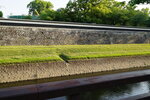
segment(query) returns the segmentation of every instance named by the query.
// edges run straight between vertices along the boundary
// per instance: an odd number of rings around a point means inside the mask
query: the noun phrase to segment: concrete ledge
[[[127,69],[128,71],[142,69],[149,69],[150,67],[150,56],[128,56],[124,57],[120,57],[104,58],[95,59],[79,60],[69,61],[69,63],[61,62],[48,62],[30,63],[14,64],[0,65],[0,84],[2,84],[14,82],[27,81],[27,80],[52,79],[56,77],[70,76],[77,75],[87,74],[91,73],[91,75],[95,73],[101,73],[114,71],[125,70]]]
[[[129,84],[146,81],[150,80],[150,69],[147,70],[144,70],[128,72],[119,73],[107,75],[82,78],[77,79],[63,80],[65,81],[50,82],[39,84],[28,85],[24,86],[20,86],[9,88],[0,89],[0,100],[43,100],[58,97],[69,95],[68,96],[75,99],[72,100],[81,100],[83,99],[79,94],[84,92],[91,91],[99,89],[106,89],[119,85],[125,84]],[[137,97],[133,97],[125,99],[126,100],[145,100],[145,98],[147,98],[146,100],[149,100],[150,96],[149,94],[144,94],[142,95],[138,95]]]

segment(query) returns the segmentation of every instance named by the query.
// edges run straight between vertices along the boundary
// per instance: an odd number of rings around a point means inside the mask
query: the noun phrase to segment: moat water
[[[99,89],[95,91],[89,91],[85,93],[82,93],[81,95],[83,99],[84,100],[117,100],[125,98],[132,96],[136,96],[137,95],[146,93],[150,92],[150,81],[145,81],[147,82],[143,82],[131,84],[126,85],[116,86],[111,88],[103,89]],[[69,99],[66,95],[65,97],[62,97],[50,99],[47,100],[69,100]]]

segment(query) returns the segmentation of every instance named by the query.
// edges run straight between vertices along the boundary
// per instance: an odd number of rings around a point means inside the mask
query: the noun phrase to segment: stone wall
[[[150,32],[141,32],[127,31],[123,31],[105,30],[91,30],[71,29],[53,28],[26,27],[22,27],[4,26],[0,26],[0,45],[65,45],[84,44],[118,44],[137,43],[149,43],[150,41]]]
[[[113,73],[115,72],[131,71],[146,69],[150,69],[150,56],[126,56],[124,57],[115,57],[94,59],[78,60],[69,61],[69,63],[63,62],[64,61],[52,62],[46,62],[30,63],[6,64],[0,65],[0,89],[1,87],[1,83],[22,81],[40,79],[46,79],[46,78],[52,81],[51,78],[55,78],[60,77],[60,79],[64,76],[68,76],[68,78],[74,76],[81,76],[85,74],[92,74],[96,73],[103,74],[108,72]]]

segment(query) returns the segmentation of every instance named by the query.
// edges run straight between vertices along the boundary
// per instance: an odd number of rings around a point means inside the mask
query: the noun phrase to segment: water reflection
[[[137,95],[145,93],[148,93],[150,90],[150,82],[146,81],[148,82],[143,82],[131,84],[127,85],[117,86],[110,88],[103,89],[99,89],[95,91],[91,91],[84,93],[81,94],[82,100],[116,100],[128,97]],[[68,97],[59,97],[61,98],[49,99],[50,100],[70,100],[66,98]]]
[[[118,86],[107,89],[101,89],[97,91],[89,92],[82,94],[82,96],[83,100],[116,100],[132,96],[139,95],[139,94],[148,93],[150,90],[150,82],[139,82],[141,83],[130,84],[128,85]]]

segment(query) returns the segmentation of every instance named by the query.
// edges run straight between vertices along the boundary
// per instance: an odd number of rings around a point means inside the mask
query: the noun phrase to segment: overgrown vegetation
[[[150,27],[150,12],[148,8],[147,9],[137,10],[135,5],[133,4],[138,3],[145,3],[143,2],[149,3],[149,0],[130,0],[132,1],[128,4],[125,3],[127,2],[120,2],[113,0],[70,0],[66,6],[65,8],[61,8],[56,10],[56,11],[52,9],[53,7],[52,3],[46,1],[40,0],[34,0],[28,4],[29,12],[29,14],[35,15],[39,15],[39,18],[43,20],[60,21],[78,22],[89,23],[106,24],[110,25],[123,26],[137,26],[146,27],[144,26]]]
[[[150,55],[150,44],[115,44],[111,45],[60,45],[42,46],[0,46],[0,64],[9,63],[19,63],[30,62],[49,61],[60,61],[64,60],[64,61],[68,62],[68,60],[77,59],[82,59],[99,58],[108,57],[125,56],[144,55]]]
[[[0,13],[0,17],[3,17],[3,14],[1,10]]]

